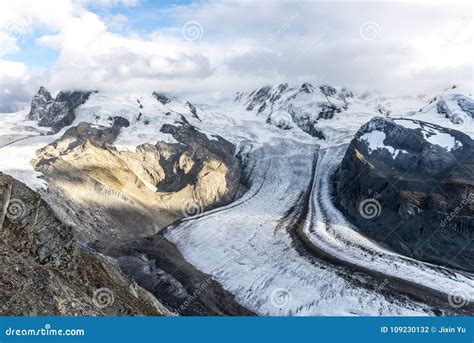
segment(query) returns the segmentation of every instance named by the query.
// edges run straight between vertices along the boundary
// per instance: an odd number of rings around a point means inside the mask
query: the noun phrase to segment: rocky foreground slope
[[[420,121],[407,119],[392,120],[383,118],[375,118],[361,128],[348,147],[346,154],[335,176],[337,199],[337,203],[363,234],[398,252],[413,258],[457,268],[474,271],[474,245],[472,241],[474,237],[474,157],[474,142],[469,136],[457,131]]]
[[[117,265],[105,257],[80,248],[71,228],[63,224],[39,195],[12,178],[0,173],[0,199],[1,203],[0,216],[0,315],[66,315],[70,316],[81,315],[168,315],[172,314],[150,294],[130,279],[124,276]]]

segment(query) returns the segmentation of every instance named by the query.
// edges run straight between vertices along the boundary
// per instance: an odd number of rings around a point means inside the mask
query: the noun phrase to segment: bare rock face
[[[9,244],[13,248],[32,258],[38,263],[42,265],[47,265],[62,271],[63,274],[69,275],[75,272],[77,267],[75,261],[77,257],[77,252],[72,231],[56,219],[53,212],[48,208],[37,193],[32,192],[29,188],[9,177],[2,175],[1,177],[3,185],[7,185],[12,188],[8,200],[4,200],[7,208],[4,213],[5,217],[2,229],[2,236]],[[9,192],[8,187],[5,192]]]
[[[31,104],[31,109],[27,119],[38,121],[44,116],[43,111],[48,109],[48,108],[54,101],[51,95],[47,89],[41,86],[37,93],[33,98]]]
[[[474,163],[474,143],[469,136],[457,131],[419,121],[405,119],[393,120],[382,118],[375,118],[360,129],[350,144],[342,163],[335,177],[336,199],[341,209],[356,225],[362,233],[402,254],[430,262],[467,270],[474,271],[474,245],[472,241],[474,237]]]
[[[186,122],[179,125],[164,125],[161,131],[171,134],[179,143],[172,144],[161,142],[140,145],[133,151],[118,151],[113,144],[120,130],[119,124],[109,127],[99,127],[86,123],[82,123],[68,130],[61,139],[38,151],[38,159],[34,162],[36,170],[43,173],[48,182],[49,191],[43,195],[71,226],[78,228],[78,233],[85,242],[107,239],[114,236],[117,240],[134,239],[154,234],[164,227],[181,218],[201,213],[206,209],[228,203],[237,197],[242,189],[240,182],[240,164],[235,155],[235,149],[232,144],[219,137],[213,141]]]
[[[156,91],[151,94],[162,104],[165,105],[171,102],[171,101],[167,96],[162,93]]]
[[[113,262],[96,254],[79,249],[71,228],[62,223],[48,205],[41,199],[39,195],[11,177],[0,174],[0,183],[2,207],[0,214],[3,220],[0,232],[0,315],[166,315],[171,314],[149,293],[124,276]]]
[[[59,132],[62,128],[72,124],[75,119],[75,110],[81,105],[85,103],[93,92],[87,91],[70,91],[60,92],[54,100],[50,93],[42,86],[34,97],[31,104],[31,109],[27,119],[36,121],[39,126],[52,128],[54,132]]]

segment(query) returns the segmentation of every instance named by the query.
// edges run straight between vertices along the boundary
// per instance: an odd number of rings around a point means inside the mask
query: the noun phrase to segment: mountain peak
[[[45,87],[41,87],[33,98],[31,104],[31,108],[27,118],[31,120],[37,121],[39,126],[46,127],[51,127],[56,132],[66,126],[70,125],[75,120],[75,110],[81,105],[85,103],[93,91],[61,91],[54,100],[49,91]]]
[[[157,101],[164,105],[165,105],[171,102],[171,99],[163,93],[161,92],[155,91],[152,93],[153,97],[155,97]]]

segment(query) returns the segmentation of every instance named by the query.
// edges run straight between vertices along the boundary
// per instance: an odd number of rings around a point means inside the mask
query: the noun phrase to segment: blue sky
[[[91,88],[115,92],[146,92],[156,89],[185,96],[203,93],[229,93],[282,82],[328,84],[360,90],[371,89],[387,94],[423,94],[436,92],[455,84],[472,87],[473,6],[470,1],[445,1],[379,2],[342,1],[332,2],[310,1],[193,1],[99,0],[2,0],[0,4],[0,112],[19,108],[28,102],[39,86],[44,85],[54,93],[62,89]]]
[[[159,1],[139,1],[135,6],[121,6],[120,4],[113,6],[104,6],[92,3],[85,6],[92,12],[103,18],[112,18],[118,15],[122,15],[128,18],[126,28],[145,34],[164,27],[170,27],[176,24],[172,18],[169,18],[164,10],[178,6],[185,6],[194,3],[188,0],[174,1],[163,0]],[[10,60],[26,64],[28,67],[36,69],[44,69],[51,68],[54,64],[58,56],[58,51],[35,43],[37,38],[52,32],[40,27],[18,40],[19,51],[4,55]]]

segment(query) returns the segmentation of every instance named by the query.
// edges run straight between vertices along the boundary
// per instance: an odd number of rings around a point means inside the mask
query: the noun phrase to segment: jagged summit
[[[468,93],[457,87],[450,88],[433,98],[429,105],[426,96],[396,97],[383,97],[376,93],[367,91],[357,93],[348,89],[325,84],[317,85],[307,82],[300,84],[281,83],[273,86],[267,85],[250,92],[237,92],[235,98],[219,104],[210,103],[199,105],[169,95],[161,90],[142,95],[124,94],[120,95],[77,90],[60,92],[55,99],[45,87],[41,87],[33,98],[28,119],[36,121],[39,126],[52,128],[54,133],[67,126],[83,121],[99,125],[112,126],[118,117],[122,118],[130,124],[129,132],[135,129],[142,137],[150,131],[160,131],[154,126],[177,121],[192,123],[205,131],[218,120],[223,119],[210,114],[214,105],[236,106],[243,113],[251,113],[260,121],[283,130],[298,130],[318,138],[327,138],[327,128],[337,128],[342,125],[352,125],[354,131],[374,115],[393,117],[413,116],[413,119],[423,120],[458,129],[470,135],[474,133],[472,118],[474,114],[474,102]],[[163,140],[166,136],[159,135]]]
[[[325,100],[334,102],[353,96],[353,92],[347,92],[345,88],[337,88],[327,85],[315,86],[310,83],[304,83],[300,85],[291,85],[288,83],[283,83],[273,86],[265,86],[249,93],[241,92],[237,92],[235,99],[236,102],[243,103],[248,111],[257,111],[257,113],[261,113],[275,105],[286,103],[284,102],[299,100],[305,101]],[[312,95],[309,97],[306,95]]]
[[[54,100],[50,92],[44,87],[40,87],[36,95],[32,98],[31,108],[27,119],[37,121],[38,125],[44,127],[51,127],[56,133],[64,127],[73,124],[75,117],[75,111],[78,107],[86,102],[89,97],[95,91],[80,91],[76,90],[72,91],[60,91]]]
[[[167,96],[164,94],[160,92],[155,91],[151,94],[162,104],[165,105],[171,102],[171,99]]]
[[[324,134],[316,128],[315,124],[322,119],[332,119],[336,114],[348,109],[349,103],[349,99],[353,97],[353,93],[348,91],[344,88],[338,88],[327,85],[315,86],[310,83],[304,83],[300,85],[291,85],[287,83],[283,83],[275,86],[266,86],[249,93],[236,93],[235,102],[244,106],[245,110],[253,112],[257,115],[266,116],[266,122],[283,129],[289,129],[293,127],[298,127],[305,132],[313,136],[320,138],[324,138]]]

